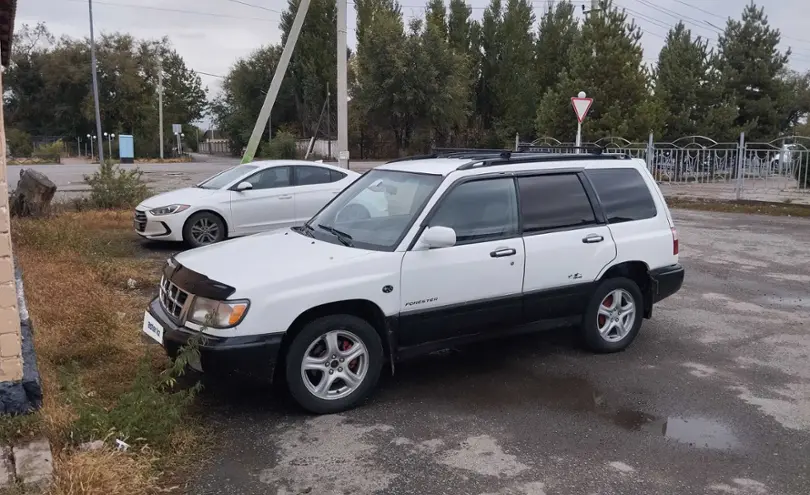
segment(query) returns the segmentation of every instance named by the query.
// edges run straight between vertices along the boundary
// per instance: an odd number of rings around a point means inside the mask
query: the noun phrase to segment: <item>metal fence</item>
[[[737,143],[718,142],[704,136],[689,136],[670,142],[656,142],[651,134],[647,142],[633,142],[620,137],[607,137],[591,143],[583,143],[582,147],[597,146],[608,152],[623,153],[631,157],[644,159],[650,172],[658,182],[665,194],[710,199],[729,199],[810,203],[810,137],[786,137],[767,142],[746,142],[743,134]],[[573,143],[566,143],[550,137],[544,137],[529,143],[521,143],[522,147],[538,150],[565,150],[576,153]]]

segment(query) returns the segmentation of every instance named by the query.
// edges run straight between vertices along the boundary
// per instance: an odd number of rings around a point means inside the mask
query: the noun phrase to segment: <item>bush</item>
[[[268,143],[262,143],[259,154],[260,157],[270,159],[295,159],[297,156],[297,146],[295,137],[291,134],[286,132],[280,132]]]
[[[810,188],[810,160],[807,159],[807,157],[803,157],[794,167],[794,174],[799,184],[799,188],[804,189]]]
[[[20,130],[12,128],[9,128],[6,134],[7,143],[11,156],[20,158],[23,157],[30,157],[33,151],[32,139],[30,134]]]
[[[121,168],[109,160],[99,166],[99,170],[91,176],[84,176],[85,182],[91,186],[90,200],[92,205],[99,208],[118,208],[131,207],[136,205],[148,196],[149,191],[142,177],[142,173],[139,169],[127,170]]]
[[[60,163],[61,158],[61,154],[64,149],[64,144],[62,140],[58,140],[48,144],[42,144],[34,150],[32,156],[53,163]]]

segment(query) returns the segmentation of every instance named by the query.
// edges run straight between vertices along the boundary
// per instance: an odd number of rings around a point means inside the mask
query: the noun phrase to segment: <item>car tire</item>
[[[192,215],[185,223],[183,229],[183,238],[185,243],[191,248],[195,248],[220,242],[226,238],[226,226],[223,220],[217,215],[211,212],[204,211]]]
[[[632,343],[639,331],[642,323],[644,311],[643,296],[638,286],[633,280],[621,277],[605,279],[598,285],[589,302],[582,323],[582,330],[585,344],[590,350],[600,353],[606,353],[617,352],[625,349]],[[631,316],[628,304],[632,304],[633,311]]]
[[[305,325],[292,341],[285,355],[285,369],[287,385],[292,396],[301,407],[315,414],[331,414],[353,408],[370,394],[379,379],[384,357],[382,344],[378,333],[366,320],[350,315],[329,315],[317,319]],[[355,353],[357,358],[348,359]]]

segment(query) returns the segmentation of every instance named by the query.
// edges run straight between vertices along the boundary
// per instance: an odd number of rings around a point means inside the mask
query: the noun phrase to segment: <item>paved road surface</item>
[[[198,494],[492,494],[509,495],[572,494],[673,494],[806,495],[810,486],[810,294],[809,221],[797,219],[677,211],[683,258],[688,273],[683,291],[659,305],[629,351],[611,355],[593,355],[575,348],[567,331],[460,349],[399,365],[395,377],[382,380],[379,391],[366,406],[343,414],[315,417],[303,414],[284,395],[246,384],[208,388],[201,397],[215,432],[217,447],[186,492]]]
[[[162,192],[193,185],[225,169],[238,164],[238,159],[223,157],[209,157],[205,155],[198,155],[200,160],[205,160],[187,163],[161,164],[138,164],[137,167],[144,172],[144,177],[151,189],[157,192]],[[46,174],[57,186],[57,200],[74,197],[88,191],[89,187],[84,181],[84,176],[89,175],[97,170],[98,165],[82,163],[83,164],[65,164],[21,166],[8,166],[9,190],[16,188],[19,177],[20,170],[24,168],[31,168]],[[351,162],[351,169],[357,171],[365,171],[382,162]],[[123,168],[132,169],[136,165],[122,165]]]

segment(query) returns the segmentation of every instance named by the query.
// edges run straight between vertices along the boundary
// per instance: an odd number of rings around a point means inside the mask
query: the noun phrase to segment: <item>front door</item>
[[[561,173],[522,177],[518,179],[524,240],[527,256],[524,285],[524,316],[527,321],[550,320],[561,318],[576,318],[583,312],[600,273],[616,256],[616,248],[610,230],[604,221],[598,219],[579,175],[575,173]]]
[[[291,168],[286,166],[265,168],[242,181],[249,182],[254,188],[241,191],[231,190],[231,209],[235,235],[247,235],[272,229],[288,227],[294,225],[295,217],[295,206],[294,195],[295,189],[292,185]]]
[[[515,184],[513,178],[498,178],[463,182],[452,187],[447,194],[442,198],[428,217],[427,225],[451,227],[456,231],[456,246],[436,249],[419,249],[419,243],[404,255],[401,273],[399,346],[406,347],[439,340],[496,330],[517,321],[520,316],[522,283],[525,257],[523,242],[518,232],[518,216]]]

